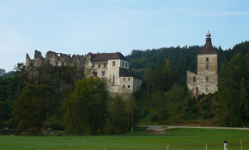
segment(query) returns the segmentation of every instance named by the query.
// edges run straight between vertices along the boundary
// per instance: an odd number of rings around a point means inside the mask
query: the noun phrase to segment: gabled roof
[[[143,79],[137,75],[130,70],[122,68],[119,68],[119,77],[132,77],[140,79]]]
[[[107,61],[111,59],[120,59],[128,61],[130,61],[120,53],[118,52],[114,53],[106,53],[92,54],[91,61]]]
[[[204,46],[198,54],[217,54],[216,50],[214,49],[211,42],[206,42]]]

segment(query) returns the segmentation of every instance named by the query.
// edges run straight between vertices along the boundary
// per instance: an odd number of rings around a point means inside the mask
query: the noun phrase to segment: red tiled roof
[[[106,61],[112,59],[120,59],[128,61],[130,61],[120,53],[118,52],[114,53],[106,53],[92,54],[91,61]]]
[[[212,42],[206,42],[204,46],[198,54],[217,54],[216,50],[214,49],[211,43]]]

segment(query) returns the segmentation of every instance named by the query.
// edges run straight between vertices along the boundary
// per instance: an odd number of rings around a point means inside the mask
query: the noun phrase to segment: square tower
[[[213,93],[219,90],[218,89],[217,85],[218,83],[218,77],[217,70],[218,72],[217,63],[217,53],[215,49],[213,47],[211,41],[211,37],[210,39],[211,34],[208,32],[206,35],[206,42],[204,46],[201,50],[197,55],[198,59],[197,60],[197,75],[189,71],[187,71],[187,84],[189,89],[192,90],[194,94],[200,94],[205,93],[203,94]]]

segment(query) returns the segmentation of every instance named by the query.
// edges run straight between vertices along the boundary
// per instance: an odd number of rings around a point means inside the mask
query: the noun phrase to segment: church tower
[[[197,60],[197,75],[189,71],[187,71],[187,84],[190,90],[193,90],[193,93],[196,94],[200,94],[205,93],[203,94],[213,93],[219,90],[218,89],[217,85],[218,83],[218,78],[217,71],[218,73],[217,65],[218,67],[217,60],[217,53],[215,49],[213,47],[211,41],[211,34],[208,32],[206,35],[206,42],[204,46],[201,50],[197,55],[198,59]]]

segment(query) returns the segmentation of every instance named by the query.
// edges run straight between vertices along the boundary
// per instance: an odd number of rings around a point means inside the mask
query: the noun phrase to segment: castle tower
[[[206,35],[206,42],[204,46],[201,50],[197,55],[198,59],[197,60],[197,74],[192,73],[194,72],[188,71],[187,72],[187,84],[189,89],[192,90],[194,94],[200,94],[205,93],[203,94],[213,93],[219,90],[218,89],[217,85],[218,83],[218,77],[217,70],[218,72],[217,65],[218,67],[217,58],[217,53],[215,49],[213,47],[211,41],[211,34],[208,32]]]
[[[217,83],[218,85],[218,79],[217,70],[218,72],[217,65],[217,53],[215,49],[213,47],[211,41],[211,37],[210,39],[211,34],[208,32],[206,35],[206,42],[204,46],[197,56],[198,56],[197,74],[197,78],[198,94],[200,94],[205,93],[203,94],[213,93],[218,90]]]

